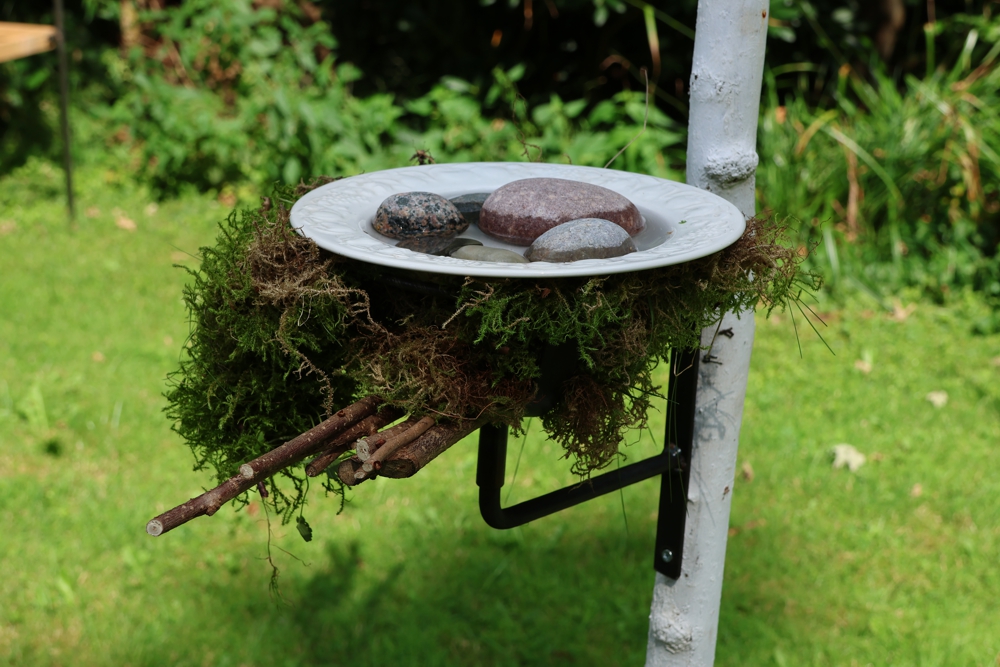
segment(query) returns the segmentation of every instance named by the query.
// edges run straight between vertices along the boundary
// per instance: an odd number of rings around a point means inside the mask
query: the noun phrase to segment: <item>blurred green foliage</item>
[[[137,167],[162,191],[173,192],[186,182],[203,189],[237,181],[293,183],[310,174],[349,174],[404,164],[417,148],[449,161],[544,159],[602,166],[642,128],[644,112],[643,94],[625,90],[585,111],[586,101],[564,104],[557,95],[530,110],[515,88],[525,69],[495,70],[490,86],[484,89],[450,76],[422,97],[407,102],[397,101],[392,94],[376,93],[360,99],[350,89],[361,73],[350,63],[335,65],[332,55],[316,59],[316,48],[332,49],[336,44],[321,23],[308,24],[274,12],[248,10],[232,18],[241,1],[209,2],[194,0],[183,5],[192,14],[156,24],[166,55],[152,58],[135,48],[118,68],[109,68],[123,93],[110,108],[109,118],[131,150]],[[684,136],[675,122],[654,108],[650,115],[648,136],[617,165],[665,176],[678,175]],[[203,34],[224,31],[210,42]],[[507,114],[489,112],[491,107]]]
[[[410,134],[403,133],[400,138],[451,162],[484,160],[547,161],[593,166],[604,166],[635,137],[642,133],[641,137],[613,163],[615,168],[646,173],[673,179],[682,179],[685,135],[682,127],[653,105],[647,107],[644,95],[636,91],[623,91],[592,106],[582,99],[566,102],[553,94],[547,102],[530,107],[519,94],[516,84],[523,74],[524,67],[516,67],[509,71],[494,70],[492,83],[485,92],[485,104],[508,112],[488,117],[477,99],[482,91],[461,79],[446,78],[426,95],[408,103],[405,108],[414,120]]]
[[[349,94],[351,84],[360,74],[350,63],[335,64],[332,51],[336,43],[323,22],[312,22],[293,4],[280,12],[268,7],[257,9],[240,0],[188,0],[170,11],[147,10],[138,14],[143,41],[130,47],[123,59],[111,51],[105,54],[111,79],[121,93],[109,109],[108,121],[121,128],[121,140],[132,148],[137,168],[162,190],[173,191],[184,181],[203,188],[247,180],[259,183],[276,180],[295,183],[305,174],[366,168],[365,160],[393,143],[393,128],[402,111],[387,94],[358,99]]]
[[[915,285],[941,301],[952,288],[972,287],[1000,303],[1000,114],[1000,24],[983,18],[961,17],[928,28],[928,41],[959,33],[963,47],[954,62],[928,65],[928,77],[907,76],[901,91],[884,71],[876,69],[869,79],[844,66],[840,71],[832,109],[813,108],[801,97],[791,97],[782,105],[777,92],[777,77],[773,69],[766,74],[766,102],[760,125],[760,166],[757,173],[758,199],[765,209],[801,220],[800,243],[821,246],[810,260],[835,286],[844,279],[878,294],[886,286]],[[1000,318],[978,322],[977,327],[992,330],[1000,326]]]
[[[104,96],[105,103],[88,105],[82,124],[94,140],[82,150],[115,156],[115,162],[154,186],[162,194],[174,194],[188,184],[203,190],[245,181],[261,185],[275,181],[294,182],[308,175],[322,173],[349,174],[404,164],[417,148],[448,161],[522,159],[526,149],[532,160],[554,160],[602,166],[642,130],[645,113],[642,93],[622,89],[603,100],[565,102],[555,93],[528,104],[516,89],[528,67],[494,68],[485,82],[473,83],[450,75],[418,97],[405,99],[386,91],[357,96],[352,89],[363,76],[362,70],[337,55],[338,41],[317,7],[307,3],[187,0],[167,7],[136,10],[133,17],[121,14],[128,3],[88,0],[88,20],[119,25],[121,47],[98,50],[104,86],[87,94]],[[643,142],[623,155],[614,166],[677,178],[683,165],[681,125],[653,107]],[[31,107],[9,96],[8,104]]]

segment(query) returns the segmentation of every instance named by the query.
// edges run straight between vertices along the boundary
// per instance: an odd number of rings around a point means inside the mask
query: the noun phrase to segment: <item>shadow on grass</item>
[[[652,547],[651,539],[631,539],[622,550],[620,526],[606,527],[585,536],[571,530],[552,536],[552,523],[547,529],[510,534],[490,533],[488,528],[476,529],[464,539],[444,530],[427,534],[423,543],[408,545],[414,554],[382,568],[366,562],[358,542],[327,546],[326,562],[313,564],[313,576],[302,582],[290,612],[300,636],[301,659],[307,664],[429,665],[548,665],[552,664],[607,665],[640,663],[644,654],[648,608],[653,576],[644,559],[634,556]]]
[[[443,522],[399,520],[391,529],[393,539],[375,542],[364,533],[292,549],[309,563],[307,568],[281,555],[281,591],[287,603],[269,597],[263,566],[231,576],[211,570],[203,574],[216,581],[203,588],[203,596],[194,605],[186,603],[156,633],[146,632],[152,644],[139,651],[140,659],[122,660],[118,664],[212,664],[213,665],[637,665],[644,662],[654,574],[651,565],[655,518],[651,515],[650,492],[630,503],[629,534],[610,499],[603,507],[578,509],[511,531],[493,531],[463,508],[442,511]],[[186,642],[167,644],[168,635],[187,637]],[[122,657],[139,657],[124,646]],[[227,657],[212,652],[215,647],[230,652]]]
[[[420,543],[408,545],[409,554],[383,567],[367,561],[359,541],[327,545],[325,559],[312,564],[310,577],[297,580],[293,604],[287,611],[295,626],[297,656],[302,664],[401,665],[635,665],[644,663],[650,601],[654,576],[650,562],[653,543],[653,520],[642,521],[625,539],[620,521],[609,519],[580,527],[550,519],[520,532],[501,532],[478,526],[462,535],[446,529],[427,531]],[[788,635],[779,592],[771,600],[749,600],[756,613],[751,623],[739,618],[727,637],[725,652],[736,657],[757,643],[757,652],[773,645],[775,638]],[[767,626],[764,635],[753,632]]]

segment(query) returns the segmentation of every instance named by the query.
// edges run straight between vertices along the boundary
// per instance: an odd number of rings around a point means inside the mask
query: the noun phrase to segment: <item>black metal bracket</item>
[[[698,350],[672,352],[663,453],[506,508],[501,507],[501,488],[504,484],[507,449],[507,428],[488,425],[480,429],[477,475],[477,484],[480,489],[480,508],[483,519],[493,528],[507,529],[519,526],[632,484],[660,475],[661,487],[653,569],[673,579],[678,579],[681,573],[687,504],[687,493],[693,437],[699,354]]]

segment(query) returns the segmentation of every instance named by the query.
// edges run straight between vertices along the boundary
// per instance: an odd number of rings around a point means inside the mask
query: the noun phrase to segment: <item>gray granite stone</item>
[[[452,257],[462,259],[476,261],[506,263],[528,263],[527,259],[521,255],[513,251],[504,249],[481,246],[474,246],[470,245],[458,249],[451,254]]]
[[[491,193],[475,193],[455,197],[449,200],[453,203],[466,220],[471,224],[478,224],[481,209],[484,203]]]
[[[373,225],[377,232],[388,237],[401,239],[419,237],[455,236],[468,228],[469,224],[450,201],[439,195],[426,192],[410,192],[391,195],[382,203],[377,211]]]
[[[630,235],[638,234],[645,226],[638,209],[626,198],[613,191],[596,185],[563,179],[547,178],[532,178],[512,182],[496,190],[484,203],[478,225],[484,233],[516,245],[530,245],[537,237],[556,226],[569,221],[586,218],[598,218],[608,220],[620,226]]]
[[[529,261],[562,262],[570,262],[585,259],[599,259],[622,256],[637,251],[636,247],[631,237],[623,228],[608,220],[593,218],[587,218],[567,222],[552,228],[535,239],[524,255]]]

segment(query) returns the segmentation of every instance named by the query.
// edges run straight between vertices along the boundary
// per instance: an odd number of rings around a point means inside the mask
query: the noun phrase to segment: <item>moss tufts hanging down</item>
[[[658,395],[651,374],[672,348],[698,346],[700,330],[715,323],[726,310],[771,309],[797,297],[800,283],[810,287],[814,279],[797,273],[801,256],[781,243],[782,226],[753,218],[741,240],[719,253],[684,264],[638,272],[585,278],[485,279],[411,273],[359,262],[327,252],[289,228],[289,209],[296,199],[329,178],[304,186],[281,188],[259,209],[234,212],[223,225],[215,247],[202,248],[202,264],[183,293],[191,317],[191,333],[181,368],[170,376],[167,413],[194,452],[197,469],[212,467],[221,481],[235,474],[239,465],[294,437],[359,397],[371,394],[412,414],[460,420],[484,417],[518,431],[522,417],[550,376],[557,378],[552,408],[540,418],[547,433],[564,447],[577,474],[585,475],[612,462],[627,430],[644,427],[651,399]],[[301,469],[284,470],[292,486],[270,483],[270,500],[286,520],[303,504],[308,483]],[[554,373],[541,377],[545,366],[552,366]]]

